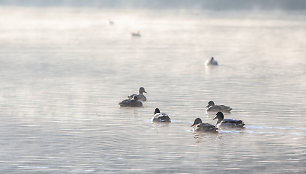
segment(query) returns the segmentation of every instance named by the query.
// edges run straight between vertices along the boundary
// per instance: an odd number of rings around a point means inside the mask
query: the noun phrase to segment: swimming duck
[[[216,126],[220,123],[219,127],[223,127],[238,128],[243,128],[244,124],[245,125],[243,121],[241,120],[225,119],[224,120],[224,116],[222,112],[218,112],[216,115],[216,117],[212,120],[218,119],[217,124],[216,122]]]
[[[171,121],[170,117],[165,113],[160,113],[160,111],[157,107],[154,112],[154,116],[152,120],[154,122],[163,122],[170,123]]]
[[[133,94],[127,97],[130,99],[131,99],[135,96],[139,97],[138,98],[138,100],[142,101],[146,101],[146,97],[142,94],[145,93],[147,93],[143,87],[140,87],[139,89],[139,93],[137,94]]]
[[[211,59],[207,60],[206,59],[205,65],[209,66],[213,65],[211,66],[214,66],[218,65],[218,62],[213,58],[215,57],[211,57]]]
[[[131,35],[133,37],[141,37],[141,35],[139,31],[137,32],[132,32]]]
[[[231,113],[229,112],[233,109],[231,107],[223,105],[215,105],[215,103],[213,101],[209,101],[207,106],[205,107],[207,108],[206,111],[209,112],[222,112]]]
[[[120,102],[119,105],[122,107],[142,107],[143,105],[141,101],[138,101],[138,97],[136,96],[134,96],[133,99],[127,99]]]
[[[198,131],[211,132],[216,132],[218,128],[215,127],[215,126],[208,123],[202,123],[202,120],[200,118],[196,118],[193,125],[190,126],[194,128],[194,131]]]

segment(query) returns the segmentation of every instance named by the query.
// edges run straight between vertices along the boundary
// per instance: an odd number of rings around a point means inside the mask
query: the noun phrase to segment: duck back
[[[217,132],[218,127],[217,129],[215,126],[208,123],[199,123],[201,124],[196,124],[198,125],[194,126],[194,131],[198,131],[211,132]]]
[[[118,104],[122,107],[142,107],[143,106],[142,102],[135,100],[125,99],[127,100],[124,100]]]
[[[241,120],[226,119],[224,119],[221,124],[220,126],[223,127],[234,127],[241,128],[245,125],[243,121]]]
[[[152,121],[155,122],[171,122],[171,120],[169,116],[167,114],[163,113],[156,113],[153,118]]]

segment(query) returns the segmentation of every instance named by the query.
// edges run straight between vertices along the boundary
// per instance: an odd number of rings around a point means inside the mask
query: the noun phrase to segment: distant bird
[[[130,99],[134,98],[134,96],[137,96],[138,100],[142,101],[146,101],[147,100],[143,93],[147,93],[143,87],[140,87],[139,89],[139,93],[137,94],[133,94],[127,97]]]
[[[242,120],[225,119],[224,120],[224,116],[222,112],[219,112],[215,115],[217,116],[212,120],[218,119],[218,120],[216,124],[216,127],[219,123],[220,124],[219,127],[236,128],[243,128],[245,124],[244,123]]]
[[[137,96],[134,96],[133,99],[127,99],[120,102],[119,105],[122,107],[142,107],[143,105],[141,101],[138,101],[138,100]]]
[[[214,66],[218,65],[218,62],[213,58],[215,57],[211,57],[211,59],[207,60],[206,59],[205,65],[210,66]]]
[[[171,121],[170,116],[169,118],[168,114],[164,113],[160,113],[160,111],[157,107],[154,112],[154,116],[152,120],[154,122],[161,122],[170,123]]]
[[[141,37],[141,35],[139,31],[137,32],[132,32],[131,35],[133,37]]]
[[[209,101],[207,106],[205,107],[207,108],[206,111],[209,112],[222,112],[231,113],[229,112],[233,109],[231,107],[223,105],[215,105],[215,103],[213,101]]]
[[[114,23],[112,20],[108,20],[108,24],[111,25],[115,24]]]
[[[217,132],[218,127],[217,129],[215,126],[208,123],[202,123],[202,120],[200,118],[196,118],[193,125],[190,126],[194,128],[194,131],[198,131],[209,132]]]

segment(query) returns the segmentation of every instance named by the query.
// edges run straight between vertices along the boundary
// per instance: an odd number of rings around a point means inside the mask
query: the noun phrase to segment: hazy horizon
[[[30,0],[25,2],[21,0],[0,0],[0,5],[5,6],[35,6],[44,7],[53,6],[57,7],[61,6],[70,7],[86,7],[109,8],[134,8],[157,9],[166,9],[181,8],[192,9],[219,10],[248,10],[252,9],[261,10],[284,10],[286,11],[297,10],[301,11],[306,9],[306,1],[302,0],[259,0],[255,1],[249,0],[230,0],[232,1],[224,0],[192,0],[188,1],[180,0],[170,0],[166,1],[160,0],[105,0],[101,1],[97,0],[90,0],[86,1],[78,0],[55,0],[51,1],[39,0]]]

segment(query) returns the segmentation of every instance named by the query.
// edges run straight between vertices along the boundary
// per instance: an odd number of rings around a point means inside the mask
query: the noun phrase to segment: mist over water
[[[166,8],[157,10],[153,8],[105,8],[49,5],[39,6],[35,5],[24,6],[17,1],[0,1],[5,4],[16,2],[13,6],[4,6],[0,8],[0,133],[1,153],[0,169],[2,173],[223,173],[305,173],[306,128],[304,116],[306,109],[305,79],[306,15],[304,11],[262,10],[219,10],[195,8]],[[218,134],[194,133],[190,126],[197,117],[208,123],[215,124],[214,115],[207,115],[204,108],[209,100],[233,107],[232,114],[225,114],[226,118],[242,119],[246,124],[246,128],[239,130],[220,130]],[[120,108],[118,103],[132,93],[136,93],[141,85],[145,88],[148,101],[140,108]],[[167,125],[150,123],[155,107],[170,115],[172,123]],[[213,56],[219,63],[219,67],[206,67],[203,62]],[[131,32],[141,32],[141,37],[131,37]],[[33,5],[44,1],[31,1]]]
[[[120,9],[124,8],[145,9],[155,9],[153,10],[162,9],[196,9],[215,10],[219,11],[234,10],[250,10],[254,9],[261,10],[277,10],[294,11],[296,10],[301,11],[305,10],[306,6],[306,2],[303,0],[255,0],[257,1],[249,0],[230,0],[232,1],[224,0],[192,0],[188,1],[182,0],[166,0],[168,1],[160,0],[85,0],[87,1],[79,0],[54,0],[50,1],[42,0],[29,0],[25,1],[21,0],[0,0],[0,5],[11,6],[24,6],[31,7],[35,6],[42,7],[60,7],[58,6],[67,7],[91,7]]]

